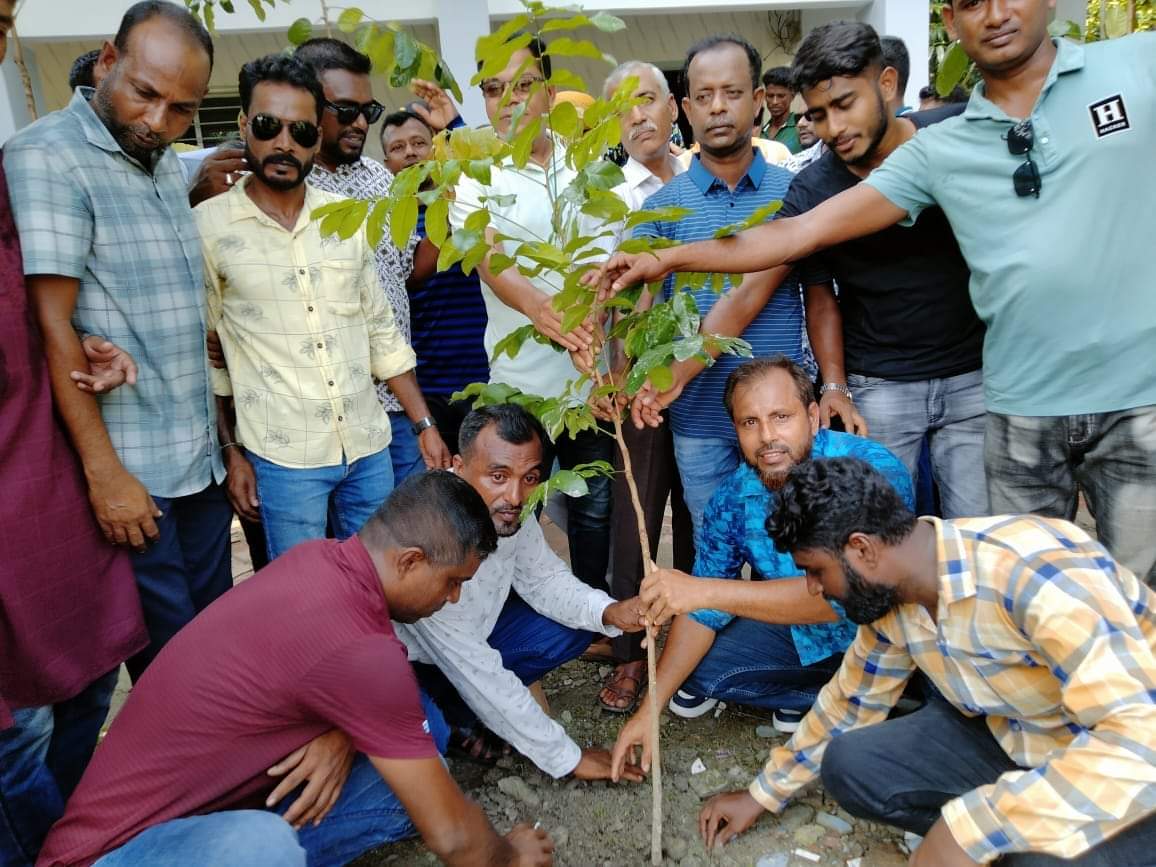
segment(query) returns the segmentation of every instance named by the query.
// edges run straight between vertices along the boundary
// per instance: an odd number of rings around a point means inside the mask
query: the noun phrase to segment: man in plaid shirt
[[[1079,528],[1067,522],[1030,515],[946,520],[913,517],[881,473],[855,458],[810,461],[794,468],[768,525],[769,535],[805,570],[811,590],[838,602],[861,628],[838,671],[789,742],[773,750],[767,766],[746,790],[716,796],[701,811],[700,828],[708,847],[748,829],[765,811],[778,812],[795,792],[821,775],[825,790],[852,814],[927,836],[911,857],[912,867],[950,867],[994,862],[1021,867],[1052,865],[1151,865],[1156,847],[1156,618],[1153,592]],[[921,710],[900,719],[886,720],[907,681],[918,668],[939,691]]]

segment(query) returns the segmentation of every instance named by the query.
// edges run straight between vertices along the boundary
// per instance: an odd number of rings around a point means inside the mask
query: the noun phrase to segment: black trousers
[[[923,708],[907,716],[847,733],[833,740],[823,756],[821,774],[824,788],[844,809],[855,816],[925,835],[939,818],[943,804],[978,787],[994,783],[1002,774],[1018,768],[990,733],[983,718],[966,718],[940,697],[933,697]],[[1018,854],[1006,856],[997,862],[1002,867],[1150,867],[1156,863],[1156,814],[1140,821],[1075,859],[1066,860],[1043,854]]]
[[[449,394],[434,394],[426,393],[425,398],[432,417],[436,423],[440,434],[451,454],[458,454],[458,433],[462,422],[472,409],[473,400],[452,401]]]
[[[667,499],[671,501],[673,560],[674,568],[687,572],[692,571],[695,555],[691,517],[683,498],[682,485],[675,461],[672,434],[666,421],[660,427],[637,430],[628,418],[624,423],[624,438],[630,451],[633,472],[638,488],[652,559],[657,553]],[[620,601],[636,595],[645,574],[635,512],[622,469],[622,456],[616,452],[615,459],[616,474],[613,486],[612,565],[611,594]],[[620,635],[612,640],[614,656],[621,663],[645,659],[641,644],[644,632]]]

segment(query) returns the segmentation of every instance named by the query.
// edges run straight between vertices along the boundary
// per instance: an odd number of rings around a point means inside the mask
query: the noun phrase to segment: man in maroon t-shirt
[[[461,793],[440,759],[405,651],[389,621],[412,622],[458,600],[461,586],[496,547],[496,534],[486,506],[467,483],[447,472],[434,471],[407,478],[357,535],[345,541],[319,540],[299,545],[210,606],[167,644],[136,686],[42,850],[38,865],[264,865],[344,864],[370,848],[417,832],[448,865],[550,864],[552,847],[544,833],[520,826],[503,839],[494,832],[481,810]],[[292,808],[299,829],[269,807],[279,796],[266,769],[330,731],[353,748],[333,750],[332,773],[316,772]],[[293,772],[285,781],[290,787],[310,773]]]

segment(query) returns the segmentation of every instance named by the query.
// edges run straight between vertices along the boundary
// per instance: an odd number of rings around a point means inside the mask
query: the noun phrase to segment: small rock
[[[787,867],[790,855],[783,853],[772,853],[761,856],[754,867]]]
[[[778,733],[776,729],[771,725],[758,725],[755,730],[756,736],[760,738],[767,738],[767,739],[776,737]]]
[[[690,773],[693,775],[697,775],[706,771],[707,769],[701,758],[695,758],[690,767]]]
[[[724,775],[716,769],[711,769],[690,778],[690,786],[701,800],[727,790],[733,787],[733,781]]]
[[[688,854],[689,846],[686,840],[678,836],[674,836],[669,839],[664,847],[666,856],[671,861],[679,862]]]
[[[838,834],[845,834],[850,833],[853,829],[853,825],[840,817],[826,812],[820,812],[815,815],[814,821],[823,827]]]
[[[680,792],[688,792],[690,789],[690,784],[686,776],[680,775],[672,776],[672,784],[675,789]]]
[[[565,725],[569,725],[573,723],[573,715],[570,710],[563,710],[560,716],[561,722]]]
[[[498,787],[502,792],[519,801],[533,807],[539,806],[540,798],[521,777],[511,776],[499,780]]]
[[[504,812],[507,819],[511,822],[516,822],[519,817],[519,812],[517,808],[511,805],[505,808]]]
[[[495,761],[495,767],[508,770],[515,766],[515,762],[513,756],[502,756]]]
[[[817,863],[817,862],[821,861],[821,856],[808,850],[799,848],[794,850],[794,854],[795,856],[804,860]]]
[[[560,826],[552,831],[550,834],[552,840],[557,848],[561,848],[566,846],[569,840],[569,832],[567,828],[563,826]]]
[[[612,673],[613,669],[611,666],[603,665],[598,667],[598,677],[601,681],[605,679]]]
[[[850,859],[860,858],[864,853],[864,847],[859,843],[852,840],[850,841],[845,841],[843,845],[844,854]]]
[[[815,845],[825,832],[822,826],[815,824],[806,824],[797,829],[793,834],[793,838],[796,843],[802,846],[808,846]]]
[[[735,780],[748,778],[750,776],[747,771],[737,766],[733,766],[727,770],[728,776]]]
[[[787,808],[779,818],[778,825],[786,831],[792,832],[814,820],[816,811],[811,807],[804,804],[796,804]]]

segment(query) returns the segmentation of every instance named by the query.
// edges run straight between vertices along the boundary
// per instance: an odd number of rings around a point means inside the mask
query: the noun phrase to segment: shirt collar
[[[1064,38],[1053,38],[1057,52],[1035,105],[1040,104],[1060,75],[1081,70],[1085,64],[1085,49],[1083,45]],[[992,119],[997,120],[1010,120],[1006,113],[987,98],[985,84],[981,81],[974,89],[962,116],[968,120]]]
[[[228,206],[227,222],[235,223],[250,219],[286,232],[283,226],[264,213],[248,196],[245,189],[252,179],[252,175],[247,175],[223,195]],[[305,183],[305,201],[297,222],[291,234],[295,235],[308,226],[313,221],[310,215],[313,210],[326,202],[318,201],[322,194],[316,187]]]
[[[935,530],[937,541],[937,558],[939,574],[939,609],[963,599],[975,596],[977,592],[975,578],[971,570],[962,537],[958,529],[949,523],[933,517],[922,517],[918,519],[930,523]]]
[[[78,120],[89,143],[110,153],[120,153],[136,165],[142,165],[138,160],[125,153],[110,131],[94,111],[90,102],[95,92],[93,88],[77,86],[67,108]],[[153,172],[168,149],[167,147],[157,151],[152,166],[144,167]]]
[[[727,190],[725,182],[710,173],[702,164],[699,154],[695,154],[687,171],[692,181],[705,196],[715,185]],[[753,160],[747,171],[736,186],[736,191],[742,188],[745,184],[756,190],[760,187],[766,172],[766,162],[758,148],[753,148]]]
[[[626,188],[633,190],[638,188],[652,179],[661,180],[644,165],[633,157],[629,157],[627,161],[622,168]],[[675,175],[681,174],[685,169],[677,159],[670,159],[671,166]]]

